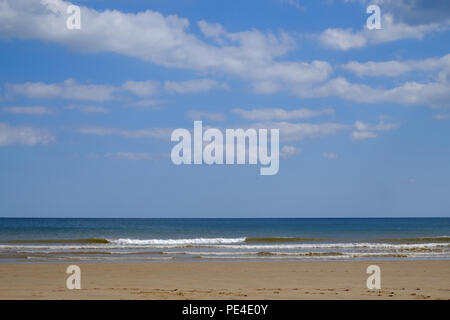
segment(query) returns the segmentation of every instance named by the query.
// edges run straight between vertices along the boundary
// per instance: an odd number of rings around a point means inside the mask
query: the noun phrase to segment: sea
[[[201,218],[195,219],[175,218],[0,218],[0,263],[91,262],[166,262],[207,261],[298,261],[361,260],[450,260],[450,218],[259,218],[255,219]]]

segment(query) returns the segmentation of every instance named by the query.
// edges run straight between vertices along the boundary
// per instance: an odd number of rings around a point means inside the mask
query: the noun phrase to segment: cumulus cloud
[[[117,129],[108,127],[82,127],[78,129],[77,128],[77,132],[83,134],[100,136],[104,136],[111,135],[117,132]]]
[[[281,148],[279,156],[282,158],[288,158],[292,156],[301,152],[301,149],[294,146],[293,146],[286,145]]]
[[[128,81],[123,84],[122,87],[123,90],[128,91],[132,93],[137,96],[144,97],[153,95],[157,93],[158,92],[159,84],[157,81],[149,80],[145,81]]]
[[[169,140],[171,133],[174,130],[170,128],[150,128],[133,130],[117,128],[113,127],[79,127],[76,131],[81,134],[101,136],[117,135],[130,138],[152,138],[156,139]]]
[[[212,45],[200,39],[191,32],[189,20],[175,15],[164,16],[160,13],[149,10],[136,13],[126,13],[116,10],[99,11],[83,6],[81,8],[82,26],[80,30],[69,30],[65,27],[67,18],[66,9],[70,3],[59,0],[32,1],[28,0],[1,0],[0,5],[0,36],[28,39],[36,39],[60,44],[82,52],[111,52],[140,59],[164,66],[208,72],[218,72],[231,74],[250,81],[255,90],[262,92],[272,92],[284,85],[322,81],[328,77],[332,70],[330,65],[323,61],[302,62],[296,61],[278,61],[279,58],[286,54],[295,47],[295,40],[285,32],[281,32],[277,35],[254,30],[228,33],[218,24],[199,23],[199,27],[207,37],[223,37],[223,44]],[[108,98],[108,90],[98,100]]]
[[[381,16],[381,22],[382,28],[378,30],[369,30],[365,27],[359,31],[355,31],[351,29],[333,28],[329,28],[322,32],[318,38],[321,43],[328,48],[345,51],[350,49],[361,48],[371,44],[377,44],[386,42],[390,42],[402,39],[421,39],[428,33],[447,30],[450,26],[450,20],[440,23],[435,23],[412,25],[402,22],[395,22],[392,14],[388,13],[383,13]]]
[[[102,85],[86,85],[77,83],[74,79],[68,79],[60,83],[51,83],[49,84],[41,82],[28,82],[20,84],[15,84],[9,83],[5,84],[6,95],[9,96],[23,95],[29,98],[48,99],[55,98],[59,98],[75,100],[80,100],[103,101],[111,99],[114,91],[114,87]]]
[[[211,38],[216,40],[217,42],[222,43],[224,42],[224,37],[226,36],[226,32],[222,25],[218,23],[209,23],[204,20],[202,20],[197,22],[197,24],[200,30],[204,35],[206,37]]]
[[[167,155],[159,154],[144,153],[128,152],[117,152],[115,153],[108,153],[103,156],[106,158],[114,159],[127,160],[131,160],[135,161],[140,160],[153,160],[160,159],[164,157],[167,157]]]
[[[66,107],[63,109],[70,110],[76,110],[85,113],[107,113],[109,112],[107,108],[101,106],[89,105],[70,105]]]
[[[336,153],[332,152],[324,152],[323,155],[324,158],[331,160],[337,159],[338,157],[338,155]]]
[[[404,22],[411,25],[419,25],[423,24],[444,22],[449,20],[450,14],[450,2],[446,0],[435,0],[431,1],[427,0],[365,0],[366,4],[372,3],[380,5],[383,9],[393,14],[394,17],[400,21]]]
[[[287,142],[297,141],[310,138],[317,138],[335,134],[343,130],[351,128],[351,126],[337,123],[319,123],[321,124],[303,123],[275,122],[261,122],[249,125],[248,128],[264,129],[279,129],[280,133],[280,141]],[[82,134],[100,136],[119,136],[131,138],[150,138],[162,140],[170,140],[170,138],[173,128],[162,128],[130,129],[126,129],[114,127],[106,127],[87,126],[76,129],[76,132]]]
[[[44,115],[53,113],[54,112],[50,109],[46,107],[40,106],[13,106],[9,107],[5,107],[1,109],[4,112],[13,114],[34,115]]]
[[[450,119],[450,114],[442,113],[438,113],[433,116],[434,119],[439,120],[445,120]]]
[[[167,101],[156,99],[143,99],[133,102],[125,104],[127,105],[125,106],[135,108],[142,109],[160,109]]]
[[[363,33],[356,33],[350,29],[328,28],[320,35],[319,39],[323,45],[327,47],[332,49],[343,50],[347,50],[355,48],[359,48],[363,47],[367,44],[367,40]]]
[[[195,80],[190,80],[178,82],[170,81],[165,81],[164,86],[166,91],[170,93],[191,93],[206,92],[219,87],[224,87],[226,86],[214,80],[208,79],[193,79]]]
[[[159,93],[160,83],[154,80],[140,81],[134,81],[130,80],[119,86],[92,84],[81,84],[72,79],[68,79],[62,82],[56,83],[30,82],[20,83],[5,83],[5,92],[7,97],[12,98],[19,96],[23,96],[34,99],[56,99],[79,100],[101,102],[120,98],[120,94],[129,93],[138,98],[142,98],[139,103],[143,104],[143,101],[156,101],[147,98]],[[225,85],[213,80],[207,79],[196,79],[181,82],[165,81],[164,86],[165,90],[169,92],[178,94],[200,92],[205,92],[218,87],[227,87]]]
[[[319,110],[308,109],[304,108],[292,110],[283,109],[279,108],[267,108],[247,110],[238,108],[231,111],[237,114],[241,117],[248,120],[259,121],[268,121],[285,120],[304,119],[311,118],[324,115],[330,115],[334,114],[334,109],[330,108]]]
[[[327,79],[332,72],[332,67],[328,62],[320,61],[314,61],[311,63],[289,62],[276,64],[269,66],[261,66],[256,69],[251,71],[253,75],[253,79],[252,86],[256,93],[268,94],[277,92],[286,88],[291,88],[300,85],[307,85],[313,83],[318,83]]]
[[[398,128],[399,125],[396,123],[386,123],[381,119],[380,122],[374,125],[370,124],[360,121],[356,121],[354,126],[354,130],[352,132],[351,138],[354,140],[363,140],[377,137],[377,132],[384,131],[390,131]]]
[[[318,124],[306,123],[292,123],[282,121],[284,122],[271,122],[257,123],[253,126],[257,128],[280,129],[280,141],[288,142],[293,141],[297,141],[309,138],[317,138],[321,137],[335,134],[344,129],[348,128],[348,126],[343,124],[335,123],[322,123]]]
[[[316,87],[303,88],[299,87],[295,94],[301,97],[315,97],[336,96],[351,101],[364,103],[387,102],[393,102],[403,104],[415,104],[440,108],[450,106],[450,95],[449,84],[447,80],[441,81],[422,83],[411,81],[390,89],[376,88],[363,84],[351,83],[341,76]]]
[[[296,8],[297,9],[304,9],[301,5],[299,0],[281,0],[281,3],[287,4],[292,6]]]
[[[48,130],[24,126],[11,126],[5,123],[0,123],[0,146],[17,145],[26,145],[31,146],[39,144],[49,144],[54,142],[55,138]]]
[[[353,61],[341,66],[343,68],[361,77],[366,76],[380,76],[395,77],[404,74],[408,72],[417,71],[446,70],[450,70],[450,53],[440,58],[433,58],[418,60],[394,61],[396,60],[379,62],[371,61],[362,63],[360,62]]]
[[[365,123],[361,121],[356,121],[355,126],[356,129],[362,131],[389,131],[397,128],[399,124],[393,123],[386,123],[382,120],[377,124],[373,125]]]
[[[172,128],[147,128],[149,129],[127,130],[123,130],[119,131],[119,134],[126,137],[135,138],[148,138],[146,137],[165,140],[166,139],[170,139],[170,136],[173,130]]]
[[[212,121],[220,122],[225,120],[225,115],[221,113],[215,112],[209,112],[193,110],[191,110],[187,112],[187,117],[191,119],[192,120],[202,120],[204,119]]]
[[[353,131],[351,137],[354,140],[363,140],[372,138],[376,138],[377,136],[378,135],[374,132],[362,131]]]

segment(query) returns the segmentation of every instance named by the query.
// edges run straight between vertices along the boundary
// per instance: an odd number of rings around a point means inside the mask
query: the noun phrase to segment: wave
[[[197,238],[175,239],[132,239],[128,238],[114,239],[96,238],[74,239],[51,239],[19,240],[0,240],[0,243],[21,244],[81,244],[85,243],[96,244],[108,244],[131,245],[191,245],[214,244],[224,244],[247,243],[253,243],[296,242],[304,242],[308,241],[313,242],[322,241],[325,239],[313,238],[287,237],[240,237],[238,238]]]
[[[425,237],[405,238],[397,238],[379,239],[379,241],[391,242],[408,243],[429,242],[450,242],[450,237],[448,236],[438,236],[434,237]]]
[[[449,247],[450,244],[436,243],[405,244],[376,243],[319,243],[315,244],[311,243],[312,244],[280,244],[274,245],[270,244],[250,245],[221,245],[209,246],[212,248],[244,249],[313,249],[348,248],[386,249],[401,249],[426,248]]]
[[[249,243],[260,242],[296,242],[313,241],[322,241],[325,239],[313,238],[309,238],[289,237],[259,237],[261,238],[254,237],[256,238],[247,237],[246,239],[245,237],[245,242]]]
[[[150,239],[146,240],[134,239],[124,239],[110,240],[110,243],[122,245],[197,245],[220,244],[231,244],[243,242],[247,239],[245,238],[194,238],[190,239]]]
[[[414,251],[427,251],[427,249],[433,249],[450,248],[450,244],[446,243],[430,243],[408,244],[376,243],[315,243],[293,244],[247,244],[237,239],[200,239],[158,240],[130,240],[126,239],[112,240],[107,245],[96,245],[92,244],[78,245],[0,245],[0,250],[4,249],[9,250],[13,249],[17,250],[36,249],[63,250],[73,249],[71,250],[120,249],[136,249],[149,248],[156,249],[179,248],[213,248],[247,250],[251,249],[263,251],[267,250],[286,249],[335,249],[350,249],[354,248],[369,249],[389,249],[400,250],[402,249]]]
[[[76,243],[91,243],[106,244],[110,243],[109,240],[101,238],[87,238],[83,239],[46,239],[24,240],[0,240],[0,243],[6,243],[27,244],[27,243],[34,244],[40,244],[38,243],[46,244],[69,243],[67,244]]]
[[[247,237],[225,238],[221,237],[213,238],[195,238],[173,239],[137,239],[123,238],[117,239],[95,238],[69,239],[46,239],[24,240],[0,240],[0,244],[35,245],[46,244],[62,244],[66,245],[75,244],[99,245],[140,246],[181,246],[214,245],[257,245],[283,243],[292,243],[293,248],[299,248],[342,247],[367,247],[371,248],[380,247],[388,247],[394,245],[403,245],[407,246],[412,245],[422,246],[423,245],[450,244],[450,236],[438,236],[435,237],[399,238],[383,239],[379,239],[374,242],[338,243],[324,243],[326,239],[318,238],[286,237]]]

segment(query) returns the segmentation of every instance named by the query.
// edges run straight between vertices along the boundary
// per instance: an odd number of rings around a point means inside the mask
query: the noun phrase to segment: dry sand
[[[0,264],[0,299],[450,299],[450,261],[400,261],[360,262],[234,262],[218,263],[214,262],[170,263],[80,263],[81,273],[81,290],[66,290],[66,280],[68,276],[65,271],[69,264]],[[380,265],[382,290],[367,290],[366,285],[366,267],[372,264]]]

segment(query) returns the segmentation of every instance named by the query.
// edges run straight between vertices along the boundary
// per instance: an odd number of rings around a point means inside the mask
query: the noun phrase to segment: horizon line
[[[6,217],[1,217],[0,215],[0,219],[409,219],[440,218],[450,218],[450,216],[428,216],[430,217],[422,216],[399,216],[389,217],[388,216],[382,217],[376,217],[372,216],[366,217]]]

